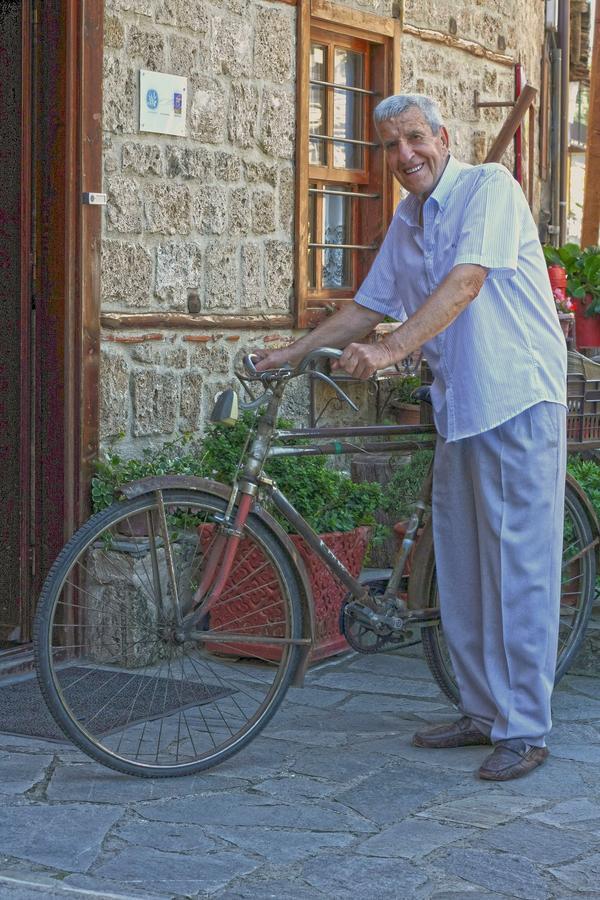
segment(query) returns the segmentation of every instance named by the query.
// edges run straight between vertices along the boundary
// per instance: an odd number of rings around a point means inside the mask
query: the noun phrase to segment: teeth
[[[414,167],[410,169],[405,170],[407,174],[412,174],[420,170],[423,166],[423,164],[419,164],[421,165]]]

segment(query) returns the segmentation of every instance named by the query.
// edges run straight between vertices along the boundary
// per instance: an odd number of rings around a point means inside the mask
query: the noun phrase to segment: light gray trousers
[[[494,741],[523,737],[529,744],[542,746],[551,726],[551,698],[555,669],[558,637],[566,449],[566,409],[559,404],[542,401],[494,429],[450,444],[439,437],[435,457],[432,513],[436,561],[443,629],[460,690],[461,708]]]

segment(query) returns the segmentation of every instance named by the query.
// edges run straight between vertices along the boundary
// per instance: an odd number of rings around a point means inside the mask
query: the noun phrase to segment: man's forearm
[[[454,268],[417,312],[412,315],[402,326],[383,340],[380,345],[388,350],[390,355],[390,362],[398,362],[418,349],[426,342],[449,326],[479,293],[487,272],[482,266],[465,265]]]
[[[383,320],[384,315],[373,311],[351,301],[333,315],[328,317],[314,329],[292,344],[288,349],[290,356],[289,361],[295,364],[305,356],[310,351],[319,347],[327,346],[342,349],[350,342],[359,340],[369,334],[377,324]]]

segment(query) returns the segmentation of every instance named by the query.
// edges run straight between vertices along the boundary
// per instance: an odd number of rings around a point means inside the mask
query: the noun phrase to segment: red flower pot
[[[592,347],[600,347],[600,315],[585,316],[585,312],[592,299],[591,294],[586,294],[584,299],[571,298],[574,305],[574,310],[576,321],[576,343],[578,349]]]
[[[272,567],[268,564],[259,548],[255,547],[250,552],[236,560],[231,574],[218,602],[210,612],[211,628],[225,627],[228,622],[243,621],[245,629],[260,626],[264,633],[274,636],[284,636],[281,630],[282,612]],[[339,616],[341,604],[347,591],[332,575],[329,570],[298,535],[289,535],[305,564],[313,593],[315,617],[316,644],[311,655],[312,662],[341,652],[349,648],[339,629]],[[343,533],[337,532],[321,535],[323,540],[355,578],[360,573],[370,534],[369,526],[360,526],[352,531]],[[222,655],[244,656],[248,654],[248,645],[228,645],[210,646],[213,651]],[[277,660],[282,652],[275,646],[252,644],[252,653],[265,659]],[[205,551],[212,539],[214,525],[199,526],[200,544]]]

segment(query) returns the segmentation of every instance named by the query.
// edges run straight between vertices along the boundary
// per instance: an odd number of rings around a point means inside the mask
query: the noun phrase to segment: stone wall
[[[103,224],[102,312],[289,313],[293,308],[293,253],[296,15],[294,5],[264,0],[105,0],[104,135],[104,189],[109,196]],[[244,349],[291,337],[292,332],[157,329],[104,331],[101,386],[101,435],[103,442],[125,434],[124,452],[185,430],[200,429],[216,392],[231,379],[233,359]],[[485,99],[511,99],[515,88],[512,69],[439,44],[425,43],[413,35],[402,35],[401,89],[430,93],[441,102],[457,157],[473,163],[482,160],[507,111],[473,109],[474,89]],[[538,0],[417,0],[405,0],[404,21],[415,26],[455,34],[522,60],[532,83],[539,84],[539,50],[543,37],[543,4]],[[187,135],[181,138],[137,132],[138,70],[143,67],[188,77]],[[400,3],[389,0],[357,0],[349,6],[384,16],[400,15]],[[288,411],[301,418],[306,406],[306,389],[298,388]]]

